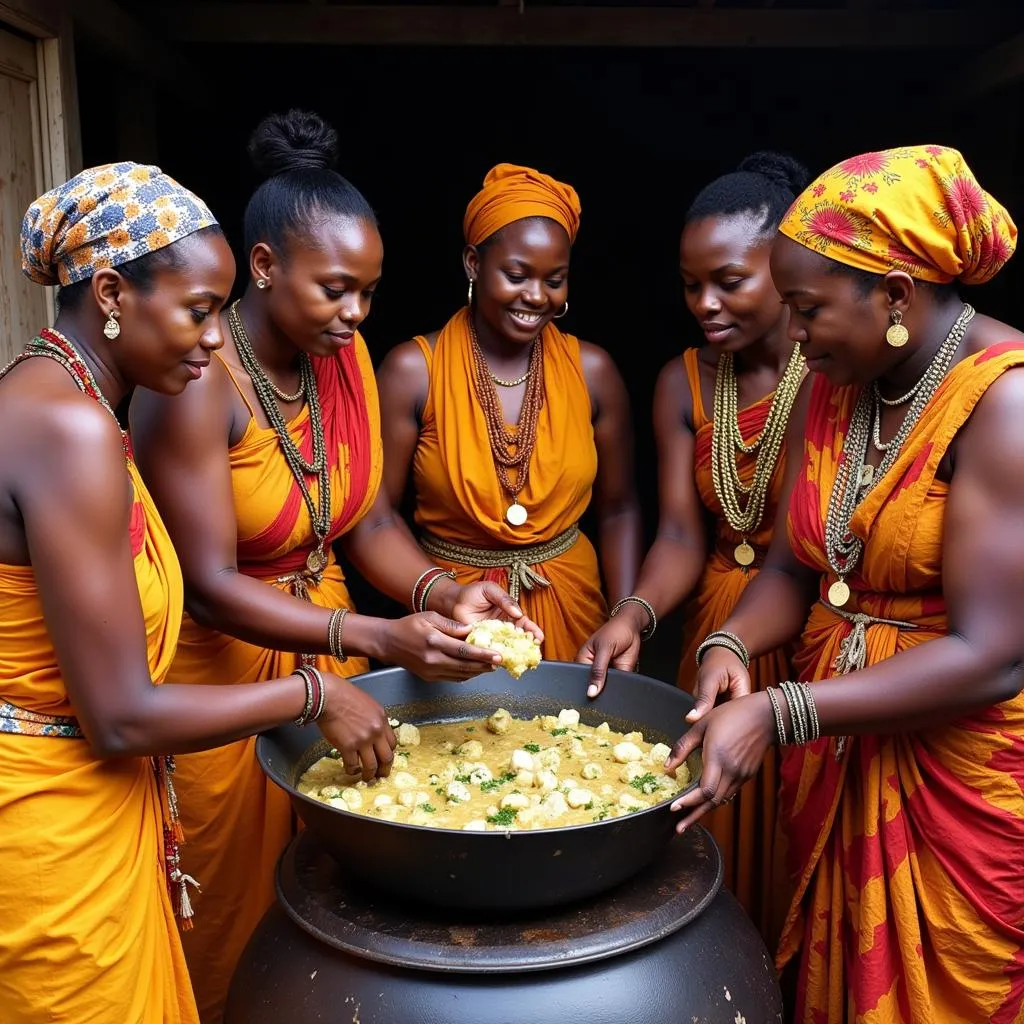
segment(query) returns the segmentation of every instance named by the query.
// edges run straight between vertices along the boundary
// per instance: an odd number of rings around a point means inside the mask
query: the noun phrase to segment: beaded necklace
[[[882,444],[879,437],[877,388],[863,388],[851,416],[825,516],[825,552],[830,567],[836,578],[828,590],[828,602],[839,609],[848,602],[852,592],[845,578],[855,568],[863,552],[863,541],[850,532],[850,523],[860,502],[893,465],[925,407],[944,379],[975,312],[969,304],[965,304],[945,339],[939,347],[913,392],[913,400],[898,430],[890,441]],[[884,455],[877,470],[865,460],[871,440]]]
[[[745,568],[753,563],[756,553],[746,538],[757,531],[763,517],[767,496],[785,437],[789,417],[802,381],[806,361],[795,345],[783,376],[776,388],[765,424],[757,438],[748,445],[743,440],[738,421],[738,383],[734,369],[732,352],[723,353],[718,360],[714,395],[711,462],[713,486],[729,526],[743,537],[733,552],[738,565]],[[744,485],[740,479],[737,464],[737,451],[747,454],[758,453],[751,485]],[[746,505],[741,502],[740,494],[746,495]]]
[[[25,349],[0,370],[0,378],[4,377],[15,366],[29,358],[44,357],[56,362],[65,369],[81,392],[92,398],[107,411],[117,424],[126,461],[130,460],[130,446],[127,434],[121,427],[114,410],[103,393],[92,371],[72,342],[64,335],[52,328],[43,328],[37,336],[27,343]]]
[[[231,307],[228,318],[229,326],[241,363],[248,374],[265,415],[277,434],[282,453],[297,483],[310,516],[317,543],[306,559],[307,569],[312,573],[322,573],[329,560],[324,549],[332,523],[330,475],[318,390],[311,360],[305,353],[300,353],[300,392],[307,400],[312,441],[312,461],[307,461],[291,436],[276,399],[281,396],[258,361],[239,314],[237,300]],[[318,503],[314,504],[305,474],[316,475],[318,479]],[[291,400],[292,396],[285,396],[281,400]]]
[[[508,429],[490,370],[478,341],[471,314],[468,321],[472,353],[474,361],[474,385],[478,399],[483,410],[491,449],[499,481],[512,500],[505,513],[506,520],[513,526],[523,526],[529,517],[526,508],[519,503],[518,496],[525,489],[529,476],[531,457],[535,446],[537,423],[544,399],[543,343],[540,336],[534,341],[525,381],[526,386],[517,427],[513,432]],[[516,482],[512,483],[508,473],[509,469],[517,469]]]

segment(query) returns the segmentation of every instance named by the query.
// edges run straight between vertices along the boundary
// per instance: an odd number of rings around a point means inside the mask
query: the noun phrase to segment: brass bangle
[[[723,630],[717,630],[707,635],[698,647],[696,653],[696,663],[699,668],[707,651],[713,647],[723,647],[735,654],[741,661],[745,668],[749,667],[750,659],[746,648],[741,639],[734,634]]]
[[[652,638],[657,628],[657,617],[652,604],[645,599],[636,595],[629,595],[616,603],[611,610],[609,618],[613,618],[626,604],[633,603],[637,604],[645,610],[649,617],[649,624],[640,634],[641,641],[646,641]]]
[[[343,644],[343,630],[346,617],[349,612],[349,608],[337,608],[332,614],[328,626],[328,646],[331,656],[343,663],[348,660]]]
[[[776,694],[776,689],[769,686],[766,690],[772,709],[775,721],[777,741],[779,746],[784,746],[788,745],[784,720]]]
[[[444,578],[448,578],[455,582],[456,577],[455,573],[450,570],[438,571],[424,586],[417,611],[422,613],[427,611],[427,605],[430,594],[438,582]]]
[[[305,685],[305,700],[303,708],[298,717],[294,720],[294,724],[301,727],[306,725],[314,708],[314,682],[312,677],[305,666],[299,666],[292,674],[300,677],[303,681]]]

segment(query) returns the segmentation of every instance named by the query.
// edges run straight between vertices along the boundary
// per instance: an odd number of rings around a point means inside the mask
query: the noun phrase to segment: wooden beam
[[[971,61],[951,79],[947,97],[951,102],[960,103],[974,99],[1010,85],[1024,78],[1024,32],[999,44]]]
[[[0,24],[8,25],[35,37],[42,38],[57,36],[61,28],[65,5],[59,0],[0,0]]]
[[[877,12],[850,10],[723,9],[717,8],[526,6],[522,14],[516,7],[435,5],[415,6],[319,6],[278,3],[249,3],[244,6],[215,2],[160,5],[151,1],[146,16],[160,18],[161,31],[174,40],[191,43],[244,44],[480,46],[762,47],[863,49],[979,46],[1021,29],[1021,15],[1015,11],[992,11],[979,18],[975,10],[891,10],[880,25]]]

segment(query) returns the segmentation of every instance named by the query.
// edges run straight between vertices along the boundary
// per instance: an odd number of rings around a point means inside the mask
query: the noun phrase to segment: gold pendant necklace
[[[517,500],[506,509],[505,516],[506,520],[512,525],[517,527],[525,524],[528,517],[527,509],[522,505]]]
[[[758,437],[748,445],[743,439],[738,420],[738,385],[731,353],[725,353],[719,358],[716,374],[713,409],[711,465],[713,486],[727,524],[741,536],[741,542],[733,548],[736,565],[746,570],[756,559],[756,552],[747,538],[757,532],[763,517],[769,491],[784,441],[789,416],[803,378],[805,361],[795,345],[785,371],[776,388],[764,426]],[[749,486],[742,484],[737,464],[737,451],[747,454],[757,453],[753,479]]]

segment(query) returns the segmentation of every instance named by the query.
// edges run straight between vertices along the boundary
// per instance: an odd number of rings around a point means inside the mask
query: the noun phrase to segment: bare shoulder
[[[1024,365],[1006,370],[990,385],[979,399],[956,439],[954,481],[963,469],[972,477],[983,478],[994,483],[1002,490],[1024,494],[1024,435],[1020,430],[1020,424],[1024,419]]]
[[[974,352],[979,352],[994,345],[1005,344],[1014,344],[1024,346],[1024,334],[1020,330],[993,318],[980,314],[975,316],[969,335],[970,348]]]
[[[672,359],[663,367],[658,376],[655,389],[655,415],[656,419],[673,420],[678,425],[690,426],[692,418],[692,399],[690,385],[683,359],[679,356]]]
[[[620,374],[617,365],[609,353],[603,348],[595,344],[579,340],[581,364],[586,375],[595,379],[619,378]]]
[[[408,340],[397,345],[388,352],[377,371],[378,388],[382,403],[390,406],[392,410],[399,408],[415,410],[418,416],[429,391],[429,374],[424,354],[416,340]]]

